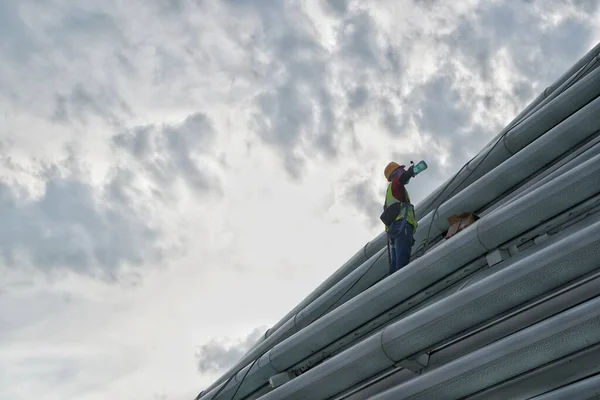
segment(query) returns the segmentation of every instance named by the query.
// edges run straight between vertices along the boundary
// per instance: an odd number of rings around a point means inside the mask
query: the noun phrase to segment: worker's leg
[[[390,235],[390,233],[388,233],[388,244],[390,251],[391,254],[389,266],[389,275],[390,275],[395,272],[396,268],[396,252],[395,248],[394,241],[395,236]]]
[[[389,272],[390,275],[402,268],[409,262],[412,244],[412,226],[404,221],[395,221],[390,227],[388,232],[390,237],[392,258],[390,265]]]
[[[410,224],[406,223],[403,227],[398,236],[397,241],[400,243],[395,247],[397,247],[396,254],[396,271],[404,267],[409,263],[410,259],[413,242],[413,228]]]
[[[407,231],[405,228],[408,224],[404,221],[394,221],[388,231],[388,235],[390,242],[391,258],[389,274],[392,274],[407,264],[405,261],[406,257],[405,252]],[[408,250],[408,255],[410,258],[410,247]]]
[[[388,241],[391,255],[390,259],[389,268],[389,275],[393,274],[396,270],[397,255],[396,246],[396,239],[398,235],[400,228],[400,221],[396,221],[391,224],[387,233],[388,235]]]

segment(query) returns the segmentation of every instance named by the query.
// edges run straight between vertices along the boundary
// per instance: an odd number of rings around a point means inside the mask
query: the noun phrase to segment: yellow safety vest
[[[404,189],[407,202],[403,203],[404,207],[403,206],[396,220],[400,220],[406,218],[407,223],[413,226],[413,234],[416,232],[418,224],[414,214],[414,206],[411,204],[410,197],[405,187]],[[393,196],[392,187],[392,183],[390,183],[387,188],[386,195],[385,204],[386,208],[396,203],[401,203],[398,199]],[[385,229],[386,231],[390,228],[386,225]]]

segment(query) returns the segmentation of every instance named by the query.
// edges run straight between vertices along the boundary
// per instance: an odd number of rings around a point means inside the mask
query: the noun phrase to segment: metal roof
[[[454,176],[415,207],[419,223],[410,264],[389,277],[385,233],[378,235],[277,323],[238,363],[197,397],[202,400],[349,399],[534,399],[590,399],[599,393],[600,351],[600,130],[600,43],[531,103],[477,155]],[[449,239],[444,239],[450,215],[474,211],[481,219]]]

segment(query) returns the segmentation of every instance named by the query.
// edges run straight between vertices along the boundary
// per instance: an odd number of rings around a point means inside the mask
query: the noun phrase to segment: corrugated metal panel
[[[600,396],[600,375],[596,375],[565,387],[535,398],[532,400],[561,400],[565,399],[578,400],[597,400]]]
[[[372,400],[436,399],[443,400],[453,400],[465,397],[480,390],[587,348],[600,342],[600,298],[595,298],[560,314],[516,333],[490,345],[468,354],[445,365],[372,397]],[[268,398],[269,394],[262,398]]]
[[[534,102],[455,176],[460,178],[435,191],[416,208],[421,221],[414,253],[421,255],[392,277],[386,277],[385,236],[380,234],[271,329],[257,345],[198,398],[205,400],[296,399],[444,399],[467,398],[472,399],[529,398],[547,393],[538,399],[583,398],[598,385],[597,377],[574,383],[600,371],[597,358],[600,344],[600,277],[600,165],[600,71],[596,57],[600,44]],[[447,228],[447,216],[461,211],[477,211],[483,218],[448,241],[439,241]],[[274,389],[268,386],[269,377],[288,372],[291,380]]]

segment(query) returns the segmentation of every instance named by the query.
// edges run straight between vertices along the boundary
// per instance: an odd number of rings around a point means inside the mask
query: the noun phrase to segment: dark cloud
[[[369,99],[369,94],[368,90],[363,84],[353,89],[350,90],[348,98],[348,105],[350,109],[357,109],[362,107],[366,104]]]
[[[421,138],[427,138],[432,143],[436,143],[444,147],[450,155],[450,165],[445,168],[447,170],[458,169],[470,158],[485,145],[496,129],[500,129],[498,125],[491,123],[485,126],[473,120],[478,104],[494,101],[485,97],[479,98],[467,95],[467,90],[459,84],[453,74],[453,70],[450,68],[442,70],[428,81],[414,90],[410,95],[412,103],[410,110]],[[436,153],[431,153],[432,149],[424,149],[427,153],[420,156],[434,162],[436,161]]]
[[[365,179],[352,184],[347,187],[345,191],[347,200],[362,214],[366,217],[369,224],[372,228],[382,224],[379,219],[379,216],[383,210],[382,208],[385,197],[385,193],[378,194],[373,190],[372,181]]]
[[[524,1],[520,2],[501,1],[497,2],[481,2],[448,33],[437,37],[448,52],[448,57],[432,78],[416,86],[405,99],[410,105],[404,111],[409,113],[421,135],[445,147],[451,155],[449,169],[458,169],[469,159],[511,118],[540,92],[557,78],[589,49],[593,31],[593,25],[588,15],[574,11],[577,2],[556,3],[549,9],[547,2]],[[561,12],[563,19],[554,25],[545,22],[549,14]],[[597,5],[580,3],[581,8],[596,9]],[[509,81],[501,77],[507,73],[507,68],[512,70]],[[390,120],[388,110],[383,107],[382,114]],[[500,117],[507,110],[514,110],[511,114]]]
[[[114,16],[100,10],[93,9],[91,4],[75,6],[67,5],[55,1],[39,2],[26,1],[16,2],[0,0],[0,57],[4,63],[0,75],[0,101],[7,99],[9,105],[20,113],[46,118],[54,122],[87,124],[102,121],[111,124],[132,114],[128,101],[124,99],[122,87],[116,83],[123,82],[116,77],[121,71],[126,72],[132,67],[127,55],[134,53]]]
[[[150,125],[134,127],[126,132],[113,136],[113,142],[116,146],[126,150],[141,164],[143,173],[148,174],[161,190],[169,191],[175,181],[180,178],[198,193],[202,194],[213,193],[221,193],[221,182],[211,171],[206,159],[214,156],[216,134],[211,122],[205,114],[199,112],[188,116],[181,124]]]
[[[467,103],[461,96],[460,90],[456,81],[451,75],[441,72],[435,76],[428,82],[413,92],[411,97],[418,112],[416,119],[420,131],[424,133],[428,133],[440,136],[453,136],[470,125],[472,110],[469,108],[473,105]]]
[[[567,14],[557,25],[548,25],[544,19],[551,13],[559,11],[564,15],[575,7],[583,7],[590,10],[597,9],[599,2],[557,2],[548,7],[548,1],[523,1],[480,2],[472,14],[463,19],[456,29],[440,38],[449,45],[453,56],[466,63],[469,68],[478,72],[482,80],[487,81],[495,78],[495,72],[502,67],[497,61],[506,53],[520,75],[535,83],[550,84],[576,60],[588,50],[594,27],[588,16]]]
[[[394,45],[390,39],[387,32],[383,31],[367,10],[363,9],[358,9],[345,13],[336,36],[337,42],[336,56],[343,67],[340,76],[335,77],[342,81],[346,92],[348,111],[340,114],[345,126],[351,119],[360,118],[367,113],[379,113],[379,119],[384,128],[392,135],[396,136],[401,134],[406,127],[406,121],[402,112],[393,101],[399,99],[398,83],[401,82],[404,63],[401,54],[407,50],[399,44]]]
[[[598,9],[598,0],[479,2],[471,13],[459,20],[456,15],[436,15],[433,1],[415,1],[444,24],[439,31],[404,30],[401,35],[378,23],[376,15],[358,2],[331,0],[322,4],[338,22],[333,43],[326,42],[299,2],[284,2],[228,0],[218,4],[225,4],[229,23],[240,23],[240,29],[225,33],[223,41],[236,50],[228,57],[206,49],[222,42],[203,42],[205,26],[194,32],[191,18],[181,18],[181,24],[172,23],[191,11],[205,6],[204,2],[188,3],[177,0],[154,1],[144,17],[158,10],[171,18],[159,29],[182,40],[160,43],[145,38],[133,45],[135,29],[109,7],[73,8],[55,2],[40,4],[38,15],[52,8],[51,18],[35,18],[31,4],[0,0],[0,53],[12,61],[29,57],[43,44],[39,58],[48,62],[31,64],[31,81],[51,82],[63,73],[81,73],[86,66],[90,76],[59,80],[55,89],[47,91],[52,99],[50,109],[43,110],[57,121],[87,123],[94,117],[113,123],[131,115],[118,78],[111,68],[118,64],[132,76],[138,73],[153,83],[173,83],[172,98],[185,98],[191,90],[189,68],[207,62],[225,74],[245,72],[239,79],[243,87],[251,75],[257,91],[252,86],[253,126],[258,138],[276,150],[289,174],[299,180],[309,159],[319,157],[334,159],[342,155],[341,144],[349,135],[357,150],[360,145],[351,128],[362,119],[379,122],[389,134],[401,138],[416,129],[425,141],[446,148],[451,156],[449,170],[456,170],[500,127],[507,109],[517,111],[587,50],[593,27],[589,15]],[[132,205],[123,180],[150,177],[157,196],[167,196],[179,180],[202,194],[220,192],[221,184],[208,159],[214,159],[216,133],[207,115],[198,112],[179,124],[135,126],[112,137],[116,147],[127,152],[139,168],[123,169],[102,189],[115,205],[126,209]],[[49,181],[44,196],[51,197],[56,190],[84,203],[92,199],[95,191],[80,180],[63,177]],[[443,61],[430,79],[410,81],[406,69],[416,70],[413,57],[426,48]],[[349,188],[349,199],[371,216],[379,197],[371,198],[365,182]],[[400,157],[429,160],[432,175],[439,157],[432,149],[417,157],[407,148]],[[555,25],[547,23],[550,10],[568,15]],[[16,199],[16,187],[5,184],[3,199]],[[15,88],[0,80],[0,93],[21,93]],[[34,99],[31,88],[23,91],[23,104]],[[511,74],[508,82],[497,77]],[[39,205],[30,199],[32,209]],[[239,58],[245,63],[230,61]]]
[[[401,78],[403,62],[401,55],[405,50],[398,42],[391,40],[389,33],[382,29],[367,9],[361,8],[345,14],[336,35],[337,45],[336,54],[345,65],[352,68],[352,77],[356,79],[368,79],[379,80],[392,77],[395,81]]]
[[[200,346],[197,351],[196,356],[198,364],[198,370],[202,373],[215,373],[222,372],[236,364],[241,358],[259,339],[267,331],[267,326],[262,326],[255,329],[243,339],[233,344],[229,344],[227,340],[218,339],[214,339]]]
[[[108,13],[81,5],[77,7],[57,1],[37,2],[27,1],[15,2],[8,0],[0,0],[0,52],[6,59],[2,61],[13,61],[17,64],[28,61],[34,61],[28,68],[28,72],[37,71],[41,66],[44,71],[54,73],[67,68],[70,63],[86,60],[98,63],[103,61],[90,59],[90,41],[94,44],[94,50],[106,46],[112,49],[127,47],[128,43],[120,29],[116,19]]]
[[[34,39],[28,27],[21,14],[19,3],[9,0],[0,0],[0,54],[4,55],[3,62],[5,62],[9,59],[13,59],[20,62],[26,62],[29,58],[35,48],[34,43]]]
[[[343,56],[356,67],[362,70],[372,68],[378,68],[380,61],[379,57],[380,51],[377,41],[378,28],[376,23],[366,11],[361,11],[351,16],[345,20],[339,36],[340,53]]]
[[[576,8],[581,9],[584,13],[588,14],[592,14],[596,12],[597,12],[600,7],[600,0],[572,0],[567,2],[573,4]]]
[[[26,187],[0,182],[0,261],[7,268],[19,268],[24,263],[29,263],[46,273],[65,269],[102,279],[113,280],[118,278],[120,267],[125,265],[136,266],[160,260],[161,253],[156,244],[161,233],[150,225],[147,213],[135,206],[133,199],[131,176],[126,170],[117,170],[102,188],[94,187],[76,174],[59,172],[57,166],[50,166],[44,171],[42,193],[38,196],[30,195]]]
[[[425,159],[430,164],[429,177],[438,174],[446,177],[461,167],[515,114],[564,71],[589,48],[593,27],[589,12],[597,9],[597,2],[577,1],[553,3],[550,11],[543,1],[515,1],[480,2],[464,15],[441,15],[437,10],[435,1],[414,1],[416,5],[440,23],[440,29],[429,31],[407,28],[399,38],[378,23],[373,12],[357,3],[331,0],[322,4],[323,9],[338,20],[332,46],[325,49],[303,10],[284,2],[268,5],[263,1],[248,3],[228,1],[234,12],[243,11],[255,18],[260,28],[248,33],[253,39],[246,43],[251,52],[270,56],[272,60],[260,65],[266,79],[259,82],[262,87],[255,98],[257,108],[253,127],[263,141],[277,149],[288,172],[294,178],[301,178],[306,159],[323,155],[330,159],[337,157],[345,135],[354,136],[352,127],[362,119],[376,118],[387,133],[395,137],[405,137],[417,130],[422,143],[431,143],[432,148],[404,149],[398,157],[407,161]],[[347,201],[370,217],[379,213],[379,197],[370,192],[368,182],[359,182],[347,188]],[[432,76],[413,80],[406,70],[417,71],[426,47],[438,62]],[[415,197],[423,197],[432,186],[419,179],[410,188]],[[547,22],[550,12],[561,14],[564,18],[554,25]],[[450,156],[445,161],[439,151]]]
[[[175,13],[177,14],[181,13],[185,10],[187,5],[185,0],[157,0],[156,3],[158,6],[160,11],[165,12]]]
[[[39,2],[23,2],[23,13],[31,22],[27,28],[36,39],[37,51],[41,51],[48,60],[54,74],[61,69],[69,68],[71,63],[80,64],[84,63],[93,67],[85,73],[90,81],[97,81],[107,77],[112,77],[115,72],[111,67],[115,56],[125,54],[134,50],[121,28],[125,26],[122,19],[112,12],[118,6],[109,0],[100,5],[88,4],[76,6],[69,4],[55,1]],[[49,18],[38,18],[40,14],[48,14]],[[97,72],[102,69],[102,74]]]
[[[249,45],[253,50],[272,57],[263,67],[268,70],[267,79],[259,83],[263,87],[256,97],[257,111],[254,115],[253,128],[263,142],[277,149],[290,176],[297,179],[302,176],[304,157],[313,158],[321,156],[331,160],[340,156],[340,144],[354,133],[343,128],[352,125],[351,116],[344,113],[344,105],[338,101],[337,80],[346,88],[347,106],[356,111],[363,108],[370,99],[382,97],[370,93],[369,82],[382,78],[382,72],[397,79],[401,76],[402,51],[392,46],[369,13],[364,8],[350,11],[349,2],[331,2],[325,6],[333,9],[335,15],[343,16],[342,24],[336,35],[337,47],[332,51],[324,48],[315,28],[300,8],[285,2],[271,3],[266,6],[264,2],[248,4],[230,1],[229,5],[235,5],[234,12],[242,10],[256,17],[260,25],[260,30],[250,32],[253,40]],[[387,107],[382,118],[384,124],[397,131],[403,123],[395,111]],[[334,61],[341,61],[341,70],[337,71],[331,67]]]
[[[389,98],[383,96],[380,100],[380,120],[382,124],[389,134],[395,136],[399,136],[403,134],[406,122],[403,117],[401,111],[396,108]]]
[[[523,104],[527,102],[527,100],[532,99],[536,94],[531,84],[527,80],[521,79],[516,79],[513,85],[512,93],[519,103]],[[484,97],[486,108],[491,108],[493,96]]]
[[[100,40],[108,40],[112,41],[124,39],[114,18],[110,15],[104,12],[95,10],[87,10],[75,7],[70,7],[62,9],[57,24],[48,30],[55,40],[59,40],[66,44],[73,40],[87,39]]]
[[[255,99],[256,111],[253,116],[253,128],[263,142],[277,150],[290,176],[299,179],[303,171],[303,152],[309,153],[311,158],[319,155],[334,159],[339,154],[337,144],[339,127],[334,106],[335,101],[329,85],[330,73],[328,66],[328,55],[317,37],[315,28],[303,12],[293,4],[288,2],[269,2],[261,1],[252,3],[229,1],[230,11],[239,17],[256,19],[258,24],[249,34],[254,39],[249,45],[253,51],[268,55],[270,60],[261,67],[267,71],[267,77],[259,82],[261,88]]]
[[[323,10],[328,11],[334,12],[337,16],[342,16],[348,11],[350,4],[350,0],[326,0],[323,4]]]
[[[56,94],[56,103],[53,115],[52,120],[59,122],[73,122],[88,123],[90,117],[98,117],[113,125],[121,119],[123,114],[127,115],[131,115],[131,110],[124,100],[120,99],[118,94],[114,92],[114,89],[107,87],[99,88],[93,92],[82,84],[78,82],[71,90],[69,94]]]

